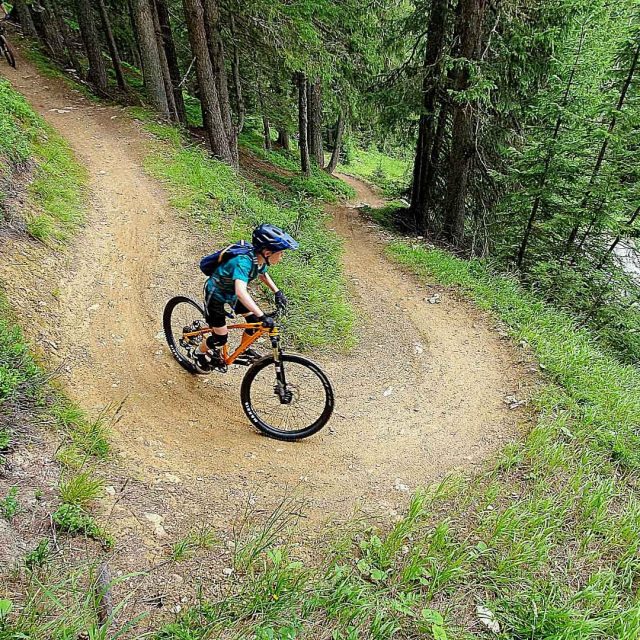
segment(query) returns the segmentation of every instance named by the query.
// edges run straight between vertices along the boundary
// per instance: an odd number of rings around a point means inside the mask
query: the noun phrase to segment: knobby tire
[[[16,68],[16,61],[15,56],[10,46],[4,36],[0,36],[0,48],[2,48],[4,56],[8,63],[11,67]]]
[[[246,415],[254,426],[266,435],[279,440],[291,441],[303,439],[315,434],[327,424],[333,412],[335,400],[332,386],[328,378],[321,368],[312,361],[295,354],[282,354],[281,359],[285,369],[285,377],[287,362],[295,363],[307,369],[317,377],[321,384],[324,395],[324,406],[319,416],[310,424],[295,430],[286,430],[280,429],[266,421],[253,406],[251,395],[252,386],[258,374],[268,367],[274,370],[274,385],[276,377],[273,355],[263,358],[250,367],[243,379],[241,387],[241,402]]]
[[[172,354],[182,367],[191,373],[196,374],[197,370],[193,362],[182,353],[179,346],[176,341],[171,321],[175,309],[180,305],[188,305],[193,307],[193,319],[204,318],[204,311],[201,305],[186,296],[176,296],[168,301],[163,312],[163,327],[166,339]]]

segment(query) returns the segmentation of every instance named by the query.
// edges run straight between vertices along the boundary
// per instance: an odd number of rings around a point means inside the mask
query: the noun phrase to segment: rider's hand
[[[275,294],[275,302],[277,307],[281,309],[285,309],[288,303],[288,301],[286,297],[283,292],[279,290]]]
[[[260,317],[259,316],[258,321],[262,323],[262,326],[269,329],[273,329],[275,326],[275,322],[274,318],[269,315],[264,315]]]

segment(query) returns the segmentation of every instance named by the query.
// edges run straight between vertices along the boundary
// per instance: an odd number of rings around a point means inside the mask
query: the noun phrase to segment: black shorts
[[[226,324],[227,313],[225,309],[225,303],[215,299],[211,298],[205,310],[207,323],[212,327],[217,328],[225,326]],[[248,322],[254,322],[258,319],[238,300],[235,304],[234,309],[236,314],[241,315],[250,314],[246,315]]]

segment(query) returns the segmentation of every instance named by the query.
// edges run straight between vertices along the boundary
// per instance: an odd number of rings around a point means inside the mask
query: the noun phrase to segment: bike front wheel
[[[279,364],[275,362],[272,356],[263,358],[250,367],[243,379],[241,387],[241,399],[243,408],[251,423],[264,434],[277,439],[291,441],[306,438],[316,433],[326,425],[332,414],[334,407],[334,393],[329,379],[319,366],[304,357],[292,354],[282,354]],[[281,367],[281,372],[276,371],[276,366]]]
[[[16,61],[15,56],[11,48],[6,40],[2,36],[2,42],[0,42],[0,48],[2,48],[4,56],[11,67],[16,68]]]

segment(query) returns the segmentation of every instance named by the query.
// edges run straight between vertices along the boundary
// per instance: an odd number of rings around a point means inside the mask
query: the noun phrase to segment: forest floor
[[[328,205],[336,232],[344,239],[344,266],[357,316],[358,345],[351,355],[312,354],[330,375],[336,391],[336,411],[329,427],[307,441],[290,444],[264,438],[251,428],[240,407],[239,388],[245,368],[233,368],[226,376],[191,377],[172,359],[161,330],[161,312],[168,297],[181,293],[199,297],[202,285],[198,259],[215,247],[169,207],[163,188],[143,168],[149,136],[121,108],[94,103],[59,79],[45,77],[20,55],[17,70],[2,66],[2,73],[66,139],[90,175],[90,206],[87,223],[60,257],[53,259],[45,247],[21,237],[4,237],[0,246],[0,277],[27,336],[48,368],[59,372],[59,382],[69,396],[91,415],[123,403],[111,432],[115,456],[100,514],[117,541],[112,566],[121,571],[145,570],[167,557],[167,547],[194,526],[206,522],[225,538],[248,504],[259,513],[268,513],[288,494],[301,499],[307,553],[325,533],[323,523],[350,518],[357,509],[388,522],[404,509],[413,490],[437,480],[454,469],[481,464],[517,436],[528,415],[525,409],[511,409],[513,399],[526,400],[533,380],[525,353],[514,347],[491,318],[443,286],[422,286],[384,258],[384,236],[357,213],[358,204],[381,205],[383,200],[366,184],[348,176],[341,176],[358,191],[355,203]],[[187,564],[143,591],[171,590],[195,569]],[[211,566],[224,566],[224,553]],[[202,564],[195,573],[207,572]]]

